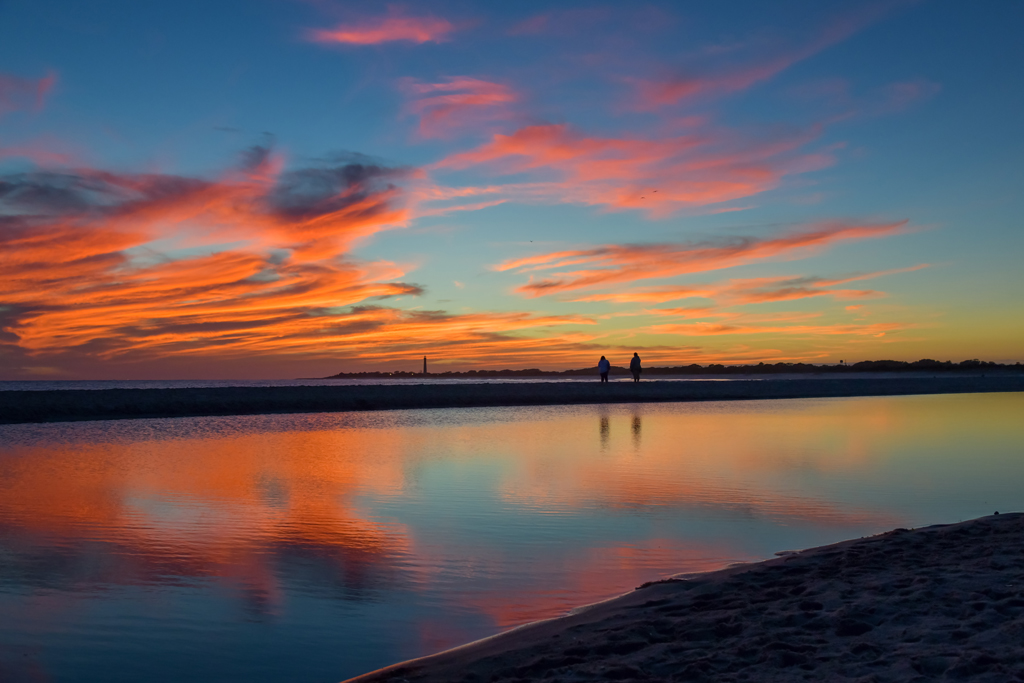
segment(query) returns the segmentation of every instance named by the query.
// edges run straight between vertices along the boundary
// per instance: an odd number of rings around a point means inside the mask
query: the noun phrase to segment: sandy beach
[[[546,382],[458,384],[375,384],[335,386],[247,387],[208,388],[0,391],[0,424],[117,419],[431,408],[734,400],[1024,391],[1024,374],[994,376],[847,378],[696,381],[590,382]]]
[[[782,555],[776,559],[647,584],[617,598],[577,610],[567,616],[531,624],[482,641],[350,679],[359,683],[449,681],[476,682],[567,681],[854,681],[893,682],[958,680],[1003,682],[1024,680],[1024,513],[994,515],[960,523],[891,532]]]

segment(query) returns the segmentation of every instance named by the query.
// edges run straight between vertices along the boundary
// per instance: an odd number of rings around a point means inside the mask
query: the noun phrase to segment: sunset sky
[[[1024,361],[1024,40],[1024,4],[1017,2],[746,2],[558,3],[422,2],[402,4],[317,0],[178,2],[0,0],[0,379],[308,378],[359,370],[417,370],[425,354],[434,369],[588,367],[602,354],[623,365],[636,350],[648,365],[883,359]]]

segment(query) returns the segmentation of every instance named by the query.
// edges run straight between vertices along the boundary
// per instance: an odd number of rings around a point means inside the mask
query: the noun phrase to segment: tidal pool
[[[770,557],[776,551],[802,548],[903,527],[952,522],[1024,506],[1024,393],[663,404],[464,409],[93,422],[0,426],[0,681],[333,681],[459,644],[630,590],[644,581]]]

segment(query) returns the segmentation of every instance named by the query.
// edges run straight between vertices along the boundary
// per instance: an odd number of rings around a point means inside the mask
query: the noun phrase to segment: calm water
[[[995,511],[1024,510],[1024,393],[715,403],[482,409],[121,421],[0,427],[0,681],[333,681],[483,636],[629,590],[643,581],[906,526],[954,522]]]

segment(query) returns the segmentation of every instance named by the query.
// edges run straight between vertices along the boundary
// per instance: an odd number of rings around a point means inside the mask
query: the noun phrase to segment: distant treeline
[[[997,371],[1023,371],[1024,367],[1020,362],[1013,364],[1002,364],[974,359],[957,363],[923,359],[912,362],[890,360],[862,361],[851,364],[827,364],[817,365],[805,363],[759,363],[755,365],[732,365],[712,364],[705,366],[697,364],[669,367],[644,367],[643,375],[738,375],[773,374],[849,373],[870,372],[956,372],[986,370]],[[560,371],[546,371],[538,369],[471,370],[462,372],[449,371],[428,373],[431,377],[442,378],[569,376],[588,376],[598,373],[595,367]],[[424,377],[423,373],[399,371],[395,372],[375,372],[339,373],[324,379],[343,378],[407,378]],[[612,366],[610,375],[629,375],[628,367]]]

